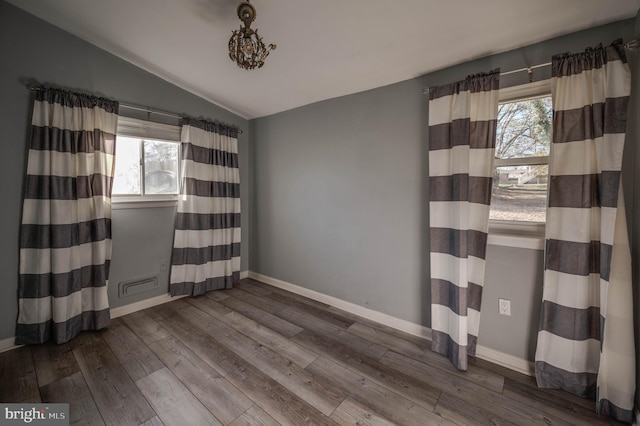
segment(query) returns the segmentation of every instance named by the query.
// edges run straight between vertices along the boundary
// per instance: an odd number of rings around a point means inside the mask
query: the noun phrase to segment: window
[[[116,147],[116,162],[113,190],[113,196],[114,202],[144,202],[171,201],[175,202],[179,189],[178,185],[180,152],[179,127],[128,118],[119,117]]]
[[[552,120],[552,105],[548,80],[501,90],[498,114],[496,147],[490,215],[490,229],[494,231],[538,236],[543,234],[546,216],[549,154],[551,142]]]
[[[113,195],[157,195],[162,194],[169,195],[178,193],[178,171],[179,143],[128,137],[119,135],[117,140],[116,165],[113,191]]]

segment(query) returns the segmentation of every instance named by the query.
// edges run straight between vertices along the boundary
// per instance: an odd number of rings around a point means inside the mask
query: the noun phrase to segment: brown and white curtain
[[[199,295],[212,290],[229,288],[239,280],[240,264],[240,203],[237,129],[214,123],[190,119],[185,119],[182,132],[181,190],[176,221],[170,281],[171,295]]]
[[[107,326],[110,321],[107,287],[111,254],[111,192],[113,180],[115,142],[118,108],[117,102],[85,95],[50,89],[37,92],[33,111],[30,146],[28,158],[20,241],[19,290],[18,295],[19,313],[16,332],[16,344],[36,344],[51,340],[57,343],[67,342],[84,330],[95,330]]]
[[[474,356],[479,326],[482,290],[484,283],[485,261],[496,136],[499,81],[499,69],[489,73],[469,77],[463,81],[429,89],[429,148],[430,246],[432,314],[432,350],[447,356],[458,369],[467,370],[467,356]]]
[[[631,261],[621,179],[621,170],[630,88],[630,75],[622,42],[618,41],[607,47],[588,48],[584,53],[557,55],[552,59],[552,90],[554,110],[549,196],[546,230],[546,246],[542,313],[535,362],[536,378],[540,387],[564,389],[575,394],[596,399],[599,412],[608,413],[618,420],[631,422],[635,387],[635,355],[632,310]]]

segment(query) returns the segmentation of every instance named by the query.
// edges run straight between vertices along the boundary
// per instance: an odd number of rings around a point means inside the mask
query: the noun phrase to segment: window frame
[[[544,250],[544,239],[546,223],[502,220],[496,219],[489,219],[489,228],[488,244],[539,250]],[[551,81],[549,79],[526,84],[499,89],[499,103],[505,103],[522,101],[551,96]],[[531,157],[511,159],[494,159],[494,167],[525,165],[549,165],[550,156],[542,156],[538,157]]]
[[[144,140],[174,143],[178,145],[178,154],[177,167],[178,179],[181,175],[182,160],[181,131],[181,126],[159,123],[128,117],[119,116],[118,120],[116,136],[116,157],[117,155],[117,136],[136,138],[141,139],[139,146],[141,162],[140,167],[140,172],[141,180],[140,185],[141,195],[127,194],[112,194],[112,208],[116,209],[133,208],[168,207],[177,206],[179,194],[145,194],[145,179]],[[178,181],[178,190],[181,182]]]

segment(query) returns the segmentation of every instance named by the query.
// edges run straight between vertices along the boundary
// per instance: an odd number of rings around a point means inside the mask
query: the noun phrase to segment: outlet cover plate
[[[510,300],[506,299],[499,298],[499,313],[500,315],[511,316],[511,311]]]

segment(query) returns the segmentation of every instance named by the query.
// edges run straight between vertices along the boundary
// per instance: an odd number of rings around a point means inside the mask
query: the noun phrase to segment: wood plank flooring
[[[231,290],[215,291],[197,298],[185,298],[116,319],[107,330],[83,333],[68,344],[24,347],[0,354],[0,402],[70,402],[71,425],[246,425],[435,425],[472,424],[556,425],[613,424],[608,418],[595,415],[595,403],[563,392],[537,389],[534,379],[481,360],[470,360],[469,372],[459,372],[443,357],[430,351],[430,342],[324,304],[246,278]]]

